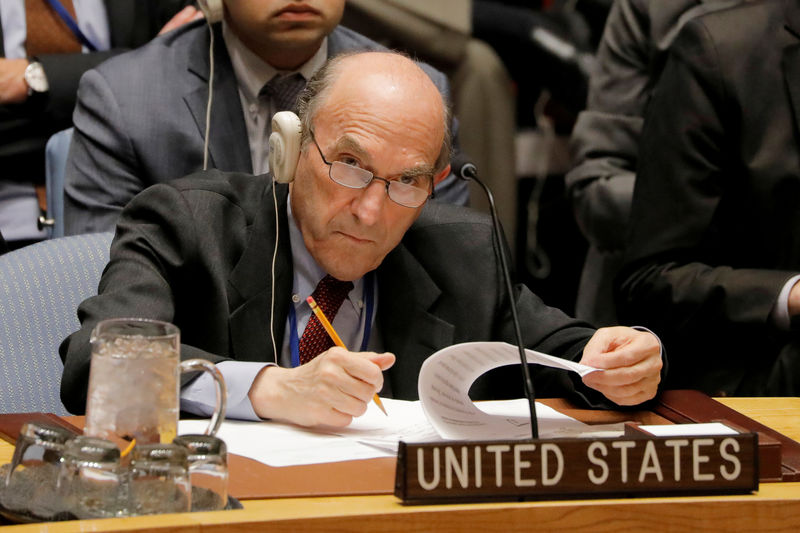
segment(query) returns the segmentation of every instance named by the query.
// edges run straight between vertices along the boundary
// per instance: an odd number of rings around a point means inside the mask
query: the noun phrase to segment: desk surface
[[[487,533],[521,531],[572,531],[578,528],[607,531],[628,530],[755,530],[759,531],[800,530],[800,483],[761,483],[759,493],[754,495],[600,500],[584,500],[456,505],[403,506],[391,495],[258,500],[244,501],[245,510],[210,513],[191,513],[105,520],[10,526],[3,531],[46,531],[50,532],[150,530],[169,531],[256,531],[285,532],[362,531],[374,533],[438,530],[443,532],[477,530]],[[796,440],[800,440],[800,398],[723,398],[721,402]],[[10,461],[12,446],[0,441],[0,464]]]

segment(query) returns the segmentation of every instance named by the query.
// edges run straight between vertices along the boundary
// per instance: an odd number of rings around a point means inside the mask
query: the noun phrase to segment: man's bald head
[[[429,111],[424,118],[430,122],[430,127],[440,131],[441,145],[435,164],[435,170],[441,170],[449,164],[451,152],[450,112],[448,104],[430,78],[418,64],[400,52],[360,52],[344,53],[328,61],[310,80],[298,99],[298,111],[302,126],[302,146],[308,145],[314,121],[320,109],[325,106],[333,92],[343,93],[345,98],[337,98],[337,102],[350,100],[362,104],[368,99],[377,109],[383,106],[396,107],[399,103],[418,102],[421,112]]]

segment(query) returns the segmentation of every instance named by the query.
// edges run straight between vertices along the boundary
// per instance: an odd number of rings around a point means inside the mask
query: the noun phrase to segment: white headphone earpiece
[[[275,114],[272,119],[271,126],[272,133],[269,138],[269,169],[278,183],[289,183],[293,180],[300,154],[301,131],[301,123],[296,114],[290,111],[282,111]]]
[[[208,23],[215,23],[221,21],[223,18],[223,0],[198,0],[198,5],[203,12]]]
[[[271,123],[271,133],[269,139],[269,166],[275,182],[282,183],[289,183],[293,181],[300,154],[301,133],[302,129],[300,120],[296,114],[290,111],[282,111],[273,115]],[[276,187],[272,186],[273,205],[275,210],[275,243],[271,265],[271,278],[273,288],[275,284],[275,270],[280,234],[279,222],[281,218],[279,212]],[[275,314],[275,291],[271,291],[270,334],[276,366],[278,364],[279,358],[274,332],[275,328],[274,320]]]

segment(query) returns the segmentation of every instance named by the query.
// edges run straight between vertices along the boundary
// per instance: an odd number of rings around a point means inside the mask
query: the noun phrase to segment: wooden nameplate
[[[699,423],[721,421],[758,434],[761,463],[761,481],[795,482],[800,481],[800,444],[783,434],[752,419],[698,391],[692,390],[668,390],[662,392],[657,403],[653,409],[654,413],[674,423]]]
[[[406,504],[421,504],[482,501],[513,501],[547,499],[582,499],[725,494],[746,494],[758,490],[759,475],[756,433],[746,433],[720,436],[660,437],[641,434],[613,438],[585,438],[488,441],[458,441],[412,444],[400,442],[396,470],[395,495]]]

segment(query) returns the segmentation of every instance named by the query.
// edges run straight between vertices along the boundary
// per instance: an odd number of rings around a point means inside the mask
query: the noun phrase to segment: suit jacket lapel
[[[790,44],[784,48],[783,61],[784,79],[791,103],[795,122],[795,127],[800,131],[800,10],[796,8],[794,2],[786,1],[785,6],[786,28],[790,33],[789,40]]]
[[[238,360],[277,362],[277,354],[273,351],[269,331],[272,296],[275,292],[275,307],[273,330],[277,352],[281,350],[292,284],[293,272],[286,210],[287,186],[279,185],[277,191],[280,234],[274,285],[270,273],[270,262],[272,257],[275,231],[275,216],[273,205],[271,187],[266,189],[262,210],[252,224],[247,246],[239,261],[232,271],[229,280],[230,335],[233,352]]]
[[[334,57],[342,52],[346,50],[346,46],[340,34],[338,27],[328,36],[328,48],[327,52],[328,58]]]
[[[436,351],[453,343],[454,326],[433,314],[433,307],[442,292],[414,256],[401,243],[386,258],[378,270],[379,290],[378,319],[386,350],[394,353],[397,357],[396,365],[388,372],[393,394],[399,397],[416,398],[419,369],[426,358]]]
[[[235,74],[222,36],[220,23],[214,26],[215,38],[215,66],[209,147],[209,166],[223,170],[252,173],[252,166],[247,133],[240,101]],[[189,48],[187,64],[197,83],[193,84],[184,99],[195,121],[201,140],[204,138],[208,92],[209,68],[209,60],[208,56],[209,40],[207,30],[203,27],[196,40]]]

